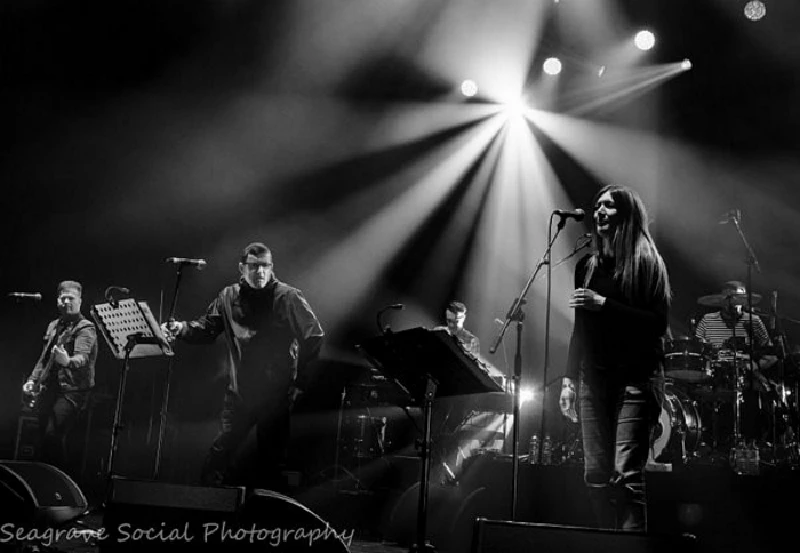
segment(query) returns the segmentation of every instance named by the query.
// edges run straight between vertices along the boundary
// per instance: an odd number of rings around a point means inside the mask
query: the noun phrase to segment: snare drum
[[[750,355],[745,352],[723,349],[719,349],[713,357],[711,362],[713,379],[713,385],[717,392],[726,391],[731,395],[736,389],[736,382],[737,374],[740,380],[744,384],[743,378],[751,368]]]
[[[654,427],[652,435],[650,462],[684,462],[696,453],[701,441],[702,425],[697,405],[683,392],[672,384],[665,385],[658,422]]]
[[[712,375],[711,358],[711,344],[696,338],[684,337],[668,340],[665,345],[665,373],[667,377],[686,382],[703,382],[711,379]]]

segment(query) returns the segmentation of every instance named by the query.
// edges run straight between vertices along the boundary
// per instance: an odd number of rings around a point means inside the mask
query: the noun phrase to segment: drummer
[[[771,346],[769,334],[763,321],[757,314],[745,313],[744,307],[749,300],[745,285],[739,281],[728,281],[723,284],[721,294],[702,298],[701,305],[718,305],[721,310],[704,315],[698,323],[695,330],[696,337],[710,344],[718,354],[727,350],[744,359],[749,359],[750,331],[750,317],[752,317],[754,348],[756,354]],[[745,396],[749,395],[756,405],[760,404],[761,414],[769,419],[772,406],[770,394],[775,387],[775,383],[766,378],[762,372],[777,363],[777,357],[770,354],[760,356],[752,366],[753,370],[747,372],[752,376],[751,385],[746,387]],[[743,419],[749,422],[743,432],[746,438],[757,438],[764,426],[763,421],[756,421],[760,417],[743,413]],[[719,375],[732,383],[735,379],[733,374]],[[753,294],[753,304],[760,300],[760,296]],[[745,397],[745,404],[754,404]],[[732,372],[735,368],[729,367]]]
[[[713,296],[705,296],[716,300],[703,302],[708,305],[719,305],[721,310],[704,315],[698,323],[695,329],[696,337],[712,345],[715,350],[734,349],[743,353],[749,353],[750,334],[749,329],[751,313],[745,315],[744,308],[748,298],[745,286],[741,281],[728,281],[723,284],[721,294]],[[753,334],[755,349],[762,350],[771,346],[769,334],[763,321],[758,315],[752,314]],[[778,360],[774,355],[763,355],[759,361],[758,369],[766,369]],[[754,303],[761,297],[754,294]]]

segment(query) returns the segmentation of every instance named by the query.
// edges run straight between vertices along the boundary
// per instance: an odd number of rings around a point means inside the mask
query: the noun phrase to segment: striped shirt
[[[745,314],[737,319],[734,333],[734,326],[731,321],[727,321],[721,316],[721,312],[713,312],[703,316],[695,330],[696,337],[709,343],[716,349],[730,349],[730,340],[735,334],[737,343],[749,345],[750,341],[749,332],[750,314]],[[753,315],[753,333],[757,346],[766,346],[771,342],[763,321],[757,315]]]

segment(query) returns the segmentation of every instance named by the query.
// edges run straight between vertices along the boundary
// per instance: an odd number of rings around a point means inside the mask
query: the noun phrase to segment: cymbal
[[[716,294],[701,296],[697,301],[698,304],[710,307],[722,307],[730,305],[737,305],[744,306],[748,305],[748,294],[734,294]],[[760,294],[752,293],[752,304],[754,305],[759,303],[762,297]]]

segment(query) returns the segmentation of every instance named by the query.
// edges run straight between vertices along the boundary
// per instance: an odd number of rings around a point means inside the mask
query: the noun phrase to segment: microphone
[[[20,299],[29,299],[35,301],[42,301],[42,294],[37,292],[36,293],[20,292],[9,292],[8,297]]]
[[[567,210],[555,209],[553,213],[563,218],[572,218],[579,222],[584,219],[585,213],[583,209]]]
[[[554,268],[559,266],[577,254],[578,252],[587,247],[591,244],[593,235],[590,233],[584,233],[576,242],[576,244],[571,253],[563,258],[553,265],[553,269]]]
[[[105,298],[115,310],[119,307],[119,299],[116,297],[119,295],[126,296],[130,295],[130,289],[125,287],[114,286],[110,286],[105,289],[104,296]]]
[[[126,295],[130,294],[130,289],[125,287],[109,286],[104,293],[106,298],[111,295],[112,292],[116,292],[120,294]]]
[[[403,310],[405,306],[400,303],[387,305],[382,308],[377,312],[376,317],[376,323],[379,330],[383,335],[391,334],[391,329],[390,325],[382,325],[382,318],[384,313],[389,310]]]
[[[177,257],[169,257],[165,259],[165,263],[170,263],[185,266],[187,265],[196,267],[198,270],[202,270],[207,264],[206,260],[202,259],[189,258]]]
[[[741,211],[738,209],[731,209],[722,216],[718,222],[720,225],[729,223],[733,221],[737,221],[741,220]]]

